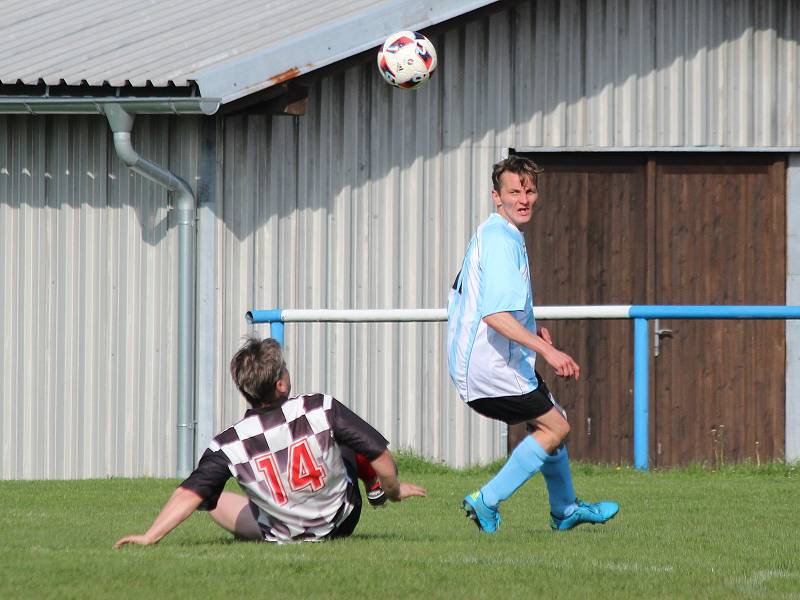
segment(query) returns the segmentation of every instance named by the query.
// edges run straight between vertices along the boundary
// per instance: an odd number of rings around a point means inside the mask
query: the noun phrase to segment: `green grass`
[[[204,514],[196,514],[156,546],[111,550],[112,543],[124,534],[144,531],[174,488],[175,480],[117,479],[68,482],[0,482],[0,598],[220,598],[237,596],[257,598],[505,598],[800,597],[800,469],[781,465],[727,467],[714,473],[697,467],[681,470],[643,473],[624,468],[575,465],[575,486],[585,499],[615,499],[622,507],[617,519],[604,526],[583,526],[569,532],[553,533],[548,527],[546,491],[539,475],[502,506],[503,524],[498,535],[481,535],[459,510],[461,497],[484,482],[497,466],[455,471],[405,456],[399,461],[405,479],[427,486],[430,497],[374,510],[366,508],[352,538],[320,544],[277,545],[235,542]]]

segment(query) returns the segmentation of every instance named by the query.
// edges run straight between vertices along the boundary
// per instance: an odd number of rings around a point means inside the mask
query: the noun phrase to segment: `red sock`
[[[377,474],[371,465],[369,460],[363,455],[355,452],[355,454],[357,465],[357,472],[358,478],[362,480],[367,488],[368,490],[373,485],[374,485],[377,479]]]

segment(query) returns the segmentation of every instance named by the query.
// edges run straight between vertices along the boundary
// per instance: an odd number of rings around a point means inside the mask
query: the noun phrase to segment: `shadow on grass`
[[[208,536],[192,539],[183,539],[172,544],[188,548],[217,547],[233,547],[243,544],[248,546],[264,544],[268,546],[278,546],[282,544],[260,540],[244,539],[227,536],[223,533],[220,537]],[[320,542],[295,542],[287,544],[291,546],[321,543],[325,544],[345,542],[349,539],[366,541],[375,540],[400,542],[415,541],[423,541],[430,538],[423,536],[410,536],[406,533],[398,532],[361,532],[357,531],[347,537],[342,537],[324,540]]]
[[[348,539],[368,540],[400,541],[412,541],[430,539],[423,537],[412,537],[406,534],[408,533],[390,532],[361,532],[357,531],[347,538],[338,538],[336,539],[344,541]]]

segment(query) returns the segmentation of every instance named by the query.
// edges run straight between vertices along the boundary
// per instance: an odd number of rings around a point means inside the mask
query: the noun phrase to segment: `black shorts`
[[[480,414],[489,418],[501,421],[511,425],[532,421],[555,408],[564,415],[563,410],[555,400],[537,371],[538,387],[525,395],[497,397],[475,399],[467,403],[469,407]]]

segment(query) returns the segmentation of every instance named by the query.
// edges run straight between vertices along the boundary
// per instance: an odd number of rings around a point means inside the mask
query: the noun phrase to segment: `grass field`
[[[553,533],[548,527],[546,491],[539,475],[503,506],[503,525],[496,536],[481,534],[459,509],[461,497],[487,479],[493,467],[455,471],[407,458],[400,459],[403,478],[427,486],[430,496],[377,510],[366,508],[353,538],[333,542],[282,546],[234,541],[204,514],[196,514],[155,547],[112,550],[112,543],[123,534],[144,531],[177,483],[170,480],[116,479],[69,482],[0,482],[0,598],[221,598],[237,596],[259,598],[505,598],[800,597],[800,468],[781,465],[731,467],[717,472],[695,469],[643,473],[632,470],[575,465],[575,486],[586,500],[615,499],[622,507],[616,519],[604,526],[585,525],[569,532]]]

